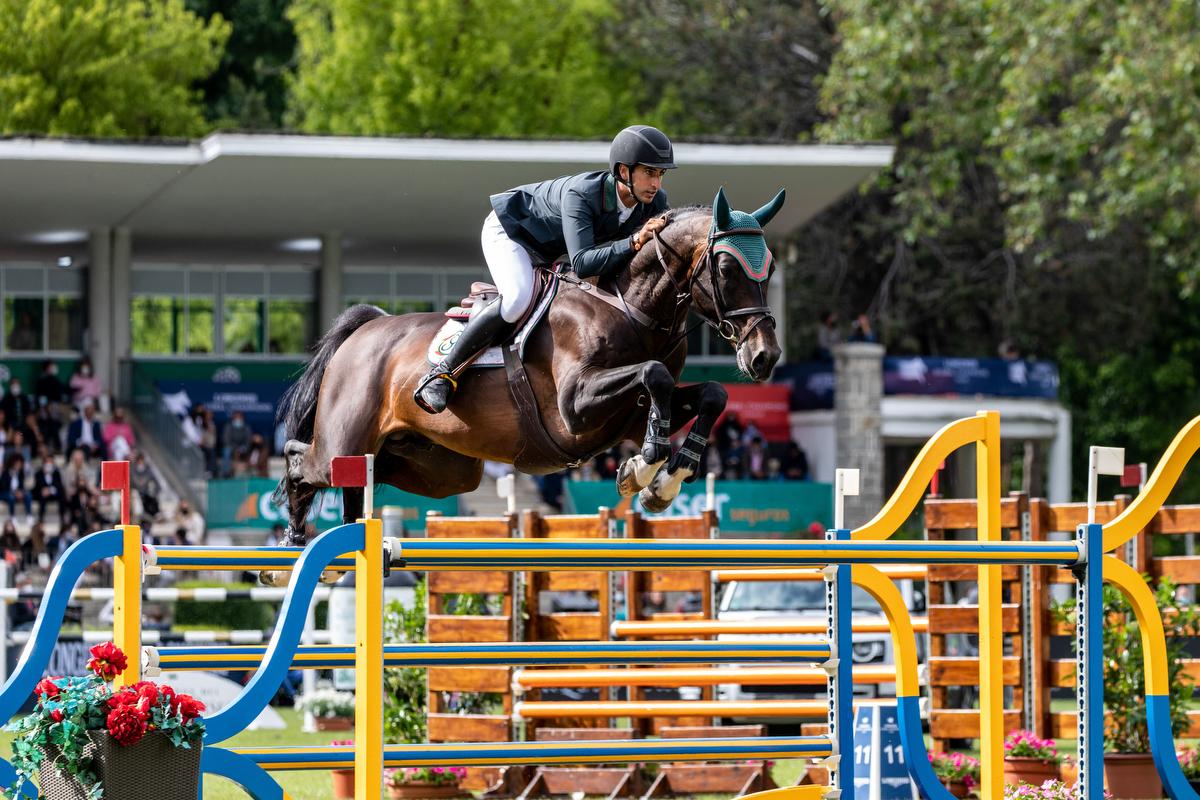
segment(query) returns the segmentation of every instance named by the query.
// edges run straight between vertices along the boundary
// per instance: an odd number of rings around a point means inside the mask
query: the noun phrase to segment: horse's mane
[[[695,205],[669,209],[659,216],[667,222],[660,234],[667,243],[678,249],[680,238],[699,232],[691,230],[697,218],[703,217],[705,221],[711,220],[712,206]],[[653,247],[645,247],[635,255],[630,267],[631,271],[639,271],[648,260],[653,260],[657,269],[657,257]],[[686,226],[682,223],[693,223],[693,225]]]

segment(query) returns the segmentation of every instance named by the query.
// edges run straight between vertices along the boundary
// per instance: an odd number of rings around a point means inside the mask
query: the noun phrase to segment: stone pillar
[[[85,350],[91,357],[95,374],[102,382],[105,390],[112,391],[116,388],[111,379],[116,372],[112,344],[113,311],[112,302],[112,232],[109,227],[91,229],[89,236],[89,263],[87,275],[88,318],[87,331],[84,344]]]
[[[834,348],[835,370],[835,421],[838,468],[854,468],[860,470],[860,496],[846,498],[845,509],[846,526],[853,528],[868,522],[883,506],[884,458],[881,428],[883,385],[882,359],[886,348],[877,343],[846,343]]]
[[[343,309],[343,275],[341,231],[329,231],[322,236],[321,263],[318,285],[318,321],[317,336],[321,335],[331,327],[333,322]]]
[[[126,227],[119,227],[112,230],[111,282],[112,334],[112,370],[109,384],[114,397],[118,397],[123,388],[120,384],[121,363],[131,357],[131,318],[132,314],[131,265],[131,230]],[[125,402],[129,398],[118,398]]]

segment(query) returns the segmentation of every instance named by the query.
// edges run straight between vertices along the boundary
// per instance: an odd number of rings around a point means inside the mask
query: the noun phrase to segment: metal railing
[[[162,394],[152,380],[133,361],[121,361],[121,396],[147,430],[166,462],[158,465],[163,470],[172,474],[178,481],[178,488],[196,508],[202,508],[205,500],[198,489],[206,479],[206,467],[204,454],[186,435],[181,421],[168,409]]]

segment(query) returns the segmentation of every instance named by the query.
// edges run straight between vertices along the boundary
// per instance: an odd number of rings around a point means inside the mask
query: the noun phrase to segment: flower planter
[[[353,800],[354,796],[354,779],[355,773],[353,769],[336,769],[331,771],[333,786],[333,797],[337,800]]]
[[[1056,762],[1049,760],[1030,757],[1018,757],[1006,756],[1004,760],[1004,780],[1006,784],[1015,785],[1022,781],[1033,786],[1039,786],[1047,780],[1058,779],[1059,775],[1059,768]]]
[[[334,717],[314,717],[314,723],[317,731],[348,731],[354,729],[354,717],[336,716]]]
[[[122,747],[105,731],[87,731],[90,742],[85,748],[84,754],[95,757],[95,768],[106,797],[114,800],[144,796],[148,786],[153,788],[154,800],[195,800],[199,793],[201,742],[196,742],[190,748],[174,747],[167,734],[159,731],[148,732],[138,743]],[[69,775],[64,774],[52,766],[43,766],[40,771],[42,794],[49,800],[86,800],[86,791]],[[43,751],[49,759],[58,756],[57,748],[47,748]]]
[[[952,796],[964,800],[969,796],[969,789],[964,781],[943,781],[944,785]]]
[[[388,785],[388,796],[394,800],[428,800],[444,798],[459,798],[468,796],[457,784],[407,783],[397,785],[393,784]]]
[[[1162,785],[1150,754],[1104,753],[1104,769],[1107,789],[1116,798],[1163,798]]]

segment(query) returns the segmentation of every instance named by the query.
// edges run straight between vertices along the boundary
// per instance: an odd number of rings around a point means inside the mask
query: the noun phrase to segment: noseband
[[[760,305],[729,310],[717,279],[716,254],[712,246],[722,238],[740,235],[755,235],[763,238],[763,230],[756,228],[737,228],[721,231],[714,229],[710,230],[704,251],[690,269],[683,286],[676,280],[663,253],[664,249],[682,263],[688,262],[655,232],[654,237],[657,259],[676,290],[676,309],[673,315],[673,330],[677,322],[679,310],[687,305],[695,285],[703,272],[708,275],[710,293],[716,315],[716,320],[700,313],[702,319],[735,348],[739,347],[760,324],[769,320],[774,327],[775,321],[763,292],[763,281],[755,280],[759,296]],[[732,320],[740,317],[752,317],[739,335]]]

